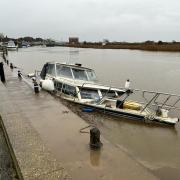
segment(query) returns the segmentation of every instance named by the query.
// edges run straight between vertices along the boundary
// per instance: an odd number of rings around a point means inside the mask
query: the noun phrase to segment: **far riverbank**
[[[66,47],[83,48],[87,48],[104,49],[125,49],[138,50],[155,51],[180,52],[180,43],[178,42],[171,43],[163,42],[160,41],[156,43],[155,42],[151,43],[132,43],[104,43],[106,44],[100,43],[85,43],[87,42],[72,44],[65,44],[59,46],[62,46]]]

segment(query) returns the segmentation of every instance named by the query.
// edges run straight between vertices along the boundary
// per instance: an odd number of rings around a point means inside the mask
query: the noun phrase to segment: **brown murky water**
[[[8,59],[17,66],[23,68],[25,73],[32,72],[36,69],[41,70],[43,64],[48,61],[69,62],[77,62],[81,63],[85,66],[93,68],[102,83],[118,86],[123,86],[126,79],[129,78],[132,82],[132,87],[142,89],[155,90],[180,94],[180,53],[155,52],[151,52],[131,50],[111,50],[89,49],[81,49],[58,47],[49,48],[35,47],[25,49],[21,49],[17,52],[10,52]],[[86,120],[96,122],[100,128],[104,137],[126,153],[143,166],[145,167],[154,174],[162,179],[180,179],[180,124],[178,123],[175,128],[171,128],[164,126],[145,124],[130,120],[125,120],[103,115],[98,113],[86,114],[79,111],[75,108],[72,109]],[[98,166],[98,161],[91,157],[92,164],[93,164]]]

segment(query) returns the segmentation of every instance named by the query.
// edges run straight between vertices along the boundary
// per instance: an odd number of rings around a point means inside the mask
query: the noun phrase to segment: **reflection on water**
[[[92,166],[100,166],[101,151],[102,150],[90,150],[90,161]]]
[[[17,52],[9,52],[9,60],[15,64],[15,65],[23,68],[25,72],[32,72],[36,69],[41,70],[43,64],[48,61],[53,61],[73,63],[74,62],[80,63],[95,70],[99,79],[103,83],[118,86],[123,86],[127,78],[130,79],[134,88],[152,90],[180,94],[180,74],[180,53],[157,52],[153,52],[125,50],[89,49],[80,49],[60,47],[49,48],[33,47],[34,48],[21,49]],[[71,105],[68,106],[88,122],[97,124],[105,138],[118,147],[130,155],[145,167],[153,171],[158,177],[164,178],[164,169],[166,170],[166,174],[172,174],[172,168],[177,180],[180,179],[180,174],[176,172],[180,170],[180,122],[173,128],[155,124],[147,124],[141,122],[119,118],[115,118],[97,113],[85,113]],[[100,166],[100,154],[90,151],[90,161],[92,166]],[[176,112],[179,118],[179,112]]]
[[[171,180],[169,179],[174,180],[179,180],[180,174],[180,173],[179,169],[175,168],[174,168],[162,167],[164,168],[160,168],[156,170],[153,172],[156,176],[160,176],[162,178],[160,179],[167,180]]]

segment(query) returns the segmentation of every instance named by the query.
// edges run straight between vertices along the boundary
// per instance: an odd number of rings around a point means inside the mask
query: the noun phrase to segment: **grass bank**
[[[61,45],[64,46],[69,47],[84,48],[88,48],[105,49],[127,49],[138,50],[155,51],[165,51],[176,52],[180,52],[180,43],[167,43],[159,42],[157,43],[107,43],[103,45],[101,44],[103,43],[85,43],[71,44]]]

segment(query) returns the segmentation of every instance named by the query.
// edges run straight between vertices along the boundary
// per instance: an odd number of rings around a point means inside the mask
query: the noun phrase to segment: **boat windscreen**
[[[72,75],[70,67],[68,67],[57,64],[56,66],[57,76],[66,76],[64,77],[72,78]]]
[[[94,71],[92,70],[86,70],[88,77],[90,81],[96,81],[96,75]]]
[[[81,88],[80,90],[80,94],[82,99],[91,99],[98,100],[100,98],[98,92],[98,90],[91,89],[87,89]]]
[[[82,80],[83,80],[87,81],[88,79],[87,75],[85,71],[86,70],[80,69],[78,69],[72,68],[73,74],[75,79]]]

